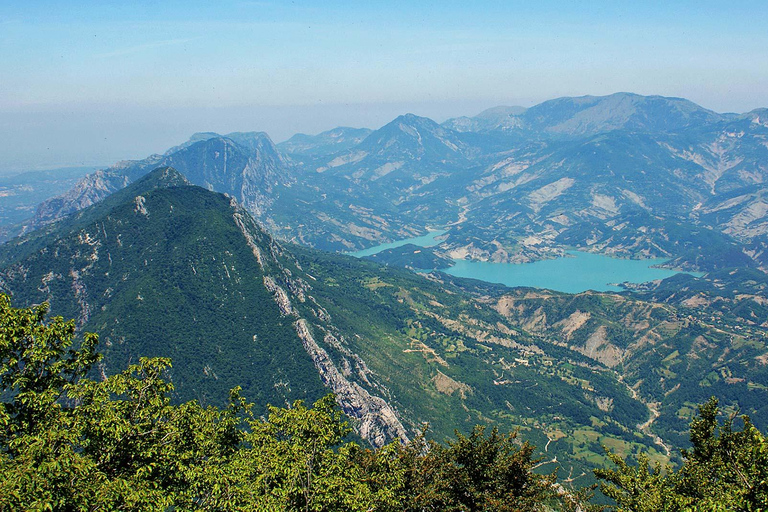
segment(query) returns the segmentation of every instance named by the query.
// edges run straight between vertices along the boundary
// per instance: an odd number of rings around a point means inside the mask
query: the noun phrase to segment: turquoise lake
[[[522,264],[496,263],[462,260],[455,260],[455,266],[441,270],[451,275],[482,280],[487,282],[503,284],[512,287],[520,286],[542,288],[571,293],[579,293],[587,290],[604,291],[622,291],[621,287],[614,285],[621,282],[640,283],[670,277],[679,271],[651,267],[665,262],[665,259],[638,260],[620,259],[597,254],[575,251],[567,251],[568,257]]]
[[[667,278],[680,272],[678,271],[651,267],[664,263],[664,259],[631,260],[614,258],[597,254],[578,251],[567,251],[568,257],[522,264],[484,262],[465,260],[456,260],[453,267],[438,270],[457,277],[476,279],[492,283],[498,283],[513,287],[530,287],[543,288],[570,293],[579,293],[587,290],[604,291],[622,291],[621,287],[614,285],[623,282],[640,283]],[[370,256],[384,250],[410,244],[428,247],[439,243],[433,239],[445,231],[436,231],[424,236],[386,244],[349,254],[358,257]]]
[[[373,255],[386,250],[400,247],[404,245],[411,244],[423,247],[430,247],[438,244],[439,242],[434,239],[447,231],[442,230],[432,231],[425,235],[384,244],[379,245],[371,248],[346,254],[359,258]]]

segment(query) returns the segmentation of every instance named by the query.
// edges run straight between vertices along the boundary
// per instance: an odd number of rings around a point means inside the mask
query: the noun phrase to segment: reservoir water
[[[655,268],[651,266],[665,263],[664,259],[639,260],[619,259],[597,254],[575,251],[566,251],[570,257],[565,257],[522,264],[497,263],[463,260],[455,260],[455,266],[441,270],[451,275],[482,280],[487,282],[503,284],[512,287],[524,286],[549,289],[570,293],[579,293],[587,290],[604,291],[622,291],[621,287],[614,285],[621,282],[641,283],[669,277],[679,272],[674,270]]]
[[[437,269],[453,276],[476,279],[492,283],[498,283],[513,287],[530,287],[543,288],[570,293],[579,293],[587,290],[604,291],[619,291],[623,289],[615,284],[624,282],[641,283],[666,278],[679,273],[679,271],[651,267],[664,263],[664,259],[631,260],[614,258],[597,254],[578,251],[567,251],[568,257],[522,264],[485,262],[466,260],[454,260],[456,265],[445,269]],[[349,254],[358,257],[370,256],[384,250],[410,244],[428,247],[439,243],[433,239],[445,231],[437,231],[424,236],[382,245]]]
[[[401,240],[383,244],[359,251],[348,253],[348,255],[360,258],[373,255],[385,250],[396,248],[404,245],[411,244],[423,247],[430,247],[438,244],[439,242],[435,240],[435,238],[445,233],[445,230],[438,230],[436,231],[431,231],[427,234],[422,236]]]

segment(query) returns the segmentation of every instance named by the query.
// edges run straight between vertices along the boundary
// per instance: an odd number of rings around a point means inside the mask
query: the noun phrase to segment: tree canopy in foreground
[[[423,434],[405,446],[397,441],[375,450],[345,439],[350,429],[331,394],[308,407],[300,400],[287,407],[269,407],[267,418],[256,417],[238,389],[232,390],[227,408],[205,407],[194,401],[177,404],[172,401],[173,385],[163,377],[172,364],[164,358],[142,359],[119,374],[97,380],[90,377],[101,356],[96,351],[97,335],[85,334],[75,347],[75,323],[58,317],[47,320],[47,305],[23,309],[12,308],[9,297],[0,294],[0,510],[275,510],[308,511],[519,511],[603,508],[583,502],[589,490],[565,491],[554,476],[535,473],[534,448],[516,436],[478,426],[468,435],[456,434],[455,440],[442,444],[427,440]],[[617,468],[596,470],[603,493],[614,500],[618,511],[717,510],[765,510],[768,499],[768,441],[745,417],[742,430],[734,430],[734,417],[719,425],[716,400],[706,403],[691,425],[691,449],[683,452],[684,464],[679,468],[652,466],[645,457],[633,464],[609,453]]]

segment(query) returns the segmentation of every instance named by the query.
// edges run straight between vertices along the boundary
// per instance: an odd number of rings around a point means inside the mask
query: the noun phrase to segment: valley
[[[17,307],[49,302],[53,314],[76,319],[79,332],[98,332],[105,357],[96,374],[105,377],[144,356],[171,357],[175,399],[222,405],[235,385],[260,407],[317,399],[331,389],[360,437],[377,448],[394,439],[413,439],[427,423],[430,437],[448,439],[481,423],[520,433],[543,457],[542,472],[560,468],[560,478],[577,486],[593,481],[590,469],[606,465],[604,445],[623,457],[647,453],[652,461],[678,463],[697,405],[716,395],[725,414],[747,413],[761,430],[768,426],[768,230],[765,188],[768,181],[768,130],[758,112],[721,115],[682,99],[620,93],[602,97],[559,98],[528,108],[500,108],[440,123],[407,113],[376,130],[339,128],[315,136],[299,134],[277,145],[262,132],[200,133],[160,155],[118,163],[85,176],[65,192],[25,207],[35,216],[1,222],[8,239],[0,247],[0,290],[12,296]],[[499,268],[513,269],[530,281],[505,280],[493,274]],[[589,268],[609,272],[609,264],[623,267],[617,277],[589,277]]]

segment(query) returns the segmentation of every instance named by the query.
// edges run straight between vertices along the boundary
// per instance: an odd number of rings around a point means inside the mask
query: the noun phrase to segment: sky
[[[108,165],[122,159],[139,159],[182,142],[195,132],[266,131],[277,143],[298,132],[317,133],[337,126],[378,127],[408,111],[441,121],[499,105],[529,106],[561,96],[602,95],[621,91],[682,97],[719,112],[744,112],[768,105],[768,2],[761,1],[516,1],[278,1],[70,1],[0,0],[0,172],[82,165]]]

